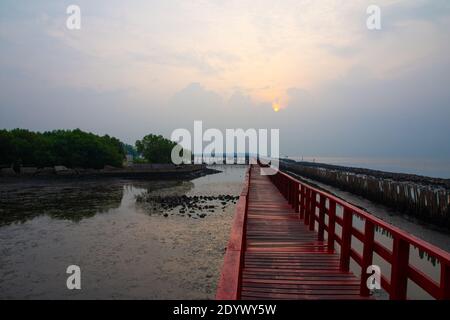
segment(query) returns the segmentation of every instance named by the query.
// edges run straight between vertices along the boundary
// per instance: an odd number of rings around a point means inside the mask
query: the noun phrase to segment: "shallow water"
[[[206,176],[190,181],[135,181],[125,180],[71,181],[5,184],[0,185],[0,199],[2,203],[0,214],[0,299],[51,299],[55,298],[74,299],[212,299],[214,295],[227,242],[234,210],[234,203],[218,207],[204,218],[181,216],[176,208],[169,212],[147,207],[136,202],[136,196],[145,193],[168,195],[174,194],[197,195],[240,195],[246,166],[221,166],[222,173]],[[68,290],[66,286],[66,268],[73,264],[81,267],[81,290]]]

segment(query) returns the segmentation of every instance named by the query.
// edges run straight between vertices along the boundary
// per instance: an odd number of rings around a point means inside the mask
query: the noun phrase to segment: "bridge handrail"
[[[436,299],[450,299],[450,253],[445,251],[398,228],[382,220],[346,201],[308,184],[278,170],[278,172],[270,177],[273,182],[304,221],[314,231],[316,221],[318,225],[318,240],[324,240],[324,234],[326,230],[329,250],[334,251],[335,242],[340,245],[340,267],[342,271],[349,271],[350,257],[362,268],[360,289],[361,295],[366,296],[370,294],[366,284],[368,276],[366,272],[368,266],[372,265],[373,255],[377,254],[391,266],[391,276],[389,281],[382,272],[381,281],[382,287],[388,292],[391,299],[407,299],[407,286],[408,278]],[[440,281],[438,283],[409,263],[410,246],[413,246],[439,261],[441,268]],[[393,240],[392,251],[375,239],[375,230],[378,226],[392,235]],[[364,220],[364,230],[360,231],[352,225],[354,215]],[[352,236],[362,243],[363,248],[362,256],[352,247]],[[342,218],[336,214],[336,204],[342,208]],[[336,224],[341,225],[341,236],[336,233]],[[325,223],[325,216],[328,216],[328,223]],[[317,207],[320,211],[316,215]],[[316,201],[319,195],[320,200]]]
[[[220,277],[216,293],[216,300],[236,300],[240,298],[240,294],[243,260],[244,260],[246,225],[248,206],[248,200],[250,184],[251,166],[249,166],[245,176],[243,188],[238,201],[236,205],[234,218],[231,230],[230,237],[227,247]]]

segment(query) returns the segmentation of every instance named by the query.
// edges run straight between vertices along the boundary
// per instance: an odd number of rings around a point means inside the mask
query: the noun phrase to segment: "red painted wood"
[[[367,269],[371,264],[372,266],[374,247],[374,236],[375,232],[373,223],[369,221],[365,221],[365,228],[364,235],[362,240],[363,244],[363,252],[361,264],[361,277],[360,292],[362,296],[369,296],[370,292],[367,286],[367,280],[369,275],[367,273]]]
[[[322,195],[320,195],[319,215],[318,224],[318,239],[319,241],[323,241],[324,240],[325,220],[325,213],[326,207],[325,209],[326,198]]]
[[[441,281],[440,290],[440,294],[439,299],[444,300],[450,300],[450,265],[443,265],[445,264],[441,265],[441,276],[440,283]]]
[[[241,284],[241,275],[245,245],[245,236],[246,230],[245,226],[247,209],[248,209],[248,197],[251,174],[249,169],[246,176],[243,190],[236,206],[234,219],[222,269],[216,293],[216,300],[234,300],[240,298]]]
[[[342,223],[342,230],[340,256],[340,267],[342,271],[349,271],[350,261],[351,246],[352,216],[352,211],[348,208],[344,208]]]
[[[294,182],[286,189],[281,188],[281,192],[274,188],[288,184],[275,178],[257,175],[254,167],[252,170],[251,189],[249,194],[248,209],[246,224],[246,246],[242,274],[241,299],[248,299],[256,298],[263,299],[359,299],[359,280],[353,273],[339,271],[339,256],[328,250],[328,242],[318,239],[316,232],[311,230],[300,221],[295,209],[299,204],[299,184]],[[285,206],[288,202],[282,193],[284,189],[288,193],[293,206]],[[312,206],[317,206],[317,201],[309,201],[309,213]],[[308,205],[304,199],[304,209],[308,210]],[[325,207],[322,214],[325,215]]]
[[[407,270],[409,257],[409,243],[403,240],[404,239],[394,238],[392,258],[391,277],[391,287],[390,298],[394,300],[405,300],[407,296],[407,272],[404,271]]]
[[[329,219],[327,231],[328,233],[328,251],[332,253],[333,251],[334,253],[335,232],[335,228],[336,208],[336,204],[333,200],[329,201],[329,210],[328,208]]]
[[[301,212],[299,210],[299,184],[296,182],[295,181],[293,186],[294,192],[294,201],[293,203],[294,211],[297,213]]]
[[[216,294],[216,300],[235,300],[240,298],[240,285],[239,281],[240,279],[241,252],[236,250],[228,250],[228,248],[225,256],[220,278]]]
[[[272,176],[261,176],[258,166],[252,166],[238,205],[217,293],[219,299],[351,299],[368,298],[369,292],[365,285],[367,278],[366,269],[372,262],[374,252],[391,265],[391,281],[381,274],[381,285],[389,294],[392,299],[407,299],[407,283],[408,279],[414,282],[436,299],[450,299],[450,254],[397,228],[390,225],[357,207],[321,190],[308,185],[280,171]],[[439,261],[441,268],[441,277],[438,284],[428,276],[408,263],[410,246],[413,246]],[[384,229],[392,235],[394,242],[392,250],[377,242],[374,237],[375,227]],[[350,257],[361,266],[361,277],[357,277],[349,271]],[[351,225],[354,215],[366,220],[364,231],[358,230]],[[361,256],[352,245],[352,236],[363,242],[363,252]],[[342,218],[335,213],[337,205],[343,208]],[[336,223],[341,226],[341,235],[336,234]],[[340,245],[339,254],[335,253],[334,242]],[[314,230],[316,221],[318,222],[318,233]],[[317,206],[320,214],[315,213]],[[324,232],[328,240],[324,241]],[[324,224],[326,215],[328,223]],[[317,194],[321,200],[317,202]]]
[[[300,219],[304,219],[305,218],[305,214],[306,198],[305,186],[299,185],[300,189]]]
[[[306,189],[305,194],[306,192],[305,207],[305,216],[304,223],[305,225],[309,225],[310,221],[311,209],[311,192],[313,192],[309,189]]]
[[[310,207],[310,211],[309,230],[312,231],[313,231],[315,226],[316,215],[315,211],[316,213],[317,200],[316,202],[317,193],[313,190],[312,192],[311,190]]]
[[[431,295],[431,296],[436,297],[440,296],[440,291],[439,284],[434,281],[430,279],[421,271],[416,269],[415,267],[409,266],[407,271],[409,279],[413,281]],[[445,280],[444,282],[441,283],[445,283]]]

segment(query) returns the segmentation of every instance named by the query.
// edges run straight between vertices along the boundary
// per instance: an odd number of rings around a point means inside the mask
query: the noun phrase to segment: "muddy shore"
[[[0,226],[0,240],[2,244],[2,262],[0,266],[0,299],[213,299],[228,240],[235,207],[235,202],[241,191],[245,166],[218,166],[220,173],[191,180],[186,180],[104,179],[30,180],[17,179],[13,184],[0,184],[0,201],[4,219]],[[82,273],[82,290],[66,290],[66,267],[72,264],[80,266]]]
[[[218,173],[219,171],[209,168],[204,165],[183,165],[179,166],[171,165],[138,165],[122,168],[105,167],[104,169],[88,169],[76,168],[72,169],[61,166],[56,166],[53,168],[23,168],[18,174],[11,169],[2,169],[0,176],[0,183],[8,183],[20,180],[30,181],[37,180],[50,180],[54,179],[63,180],[97,179],[108,178],[137,179],[157,180],[190,179],[195,179],[210,174]]]

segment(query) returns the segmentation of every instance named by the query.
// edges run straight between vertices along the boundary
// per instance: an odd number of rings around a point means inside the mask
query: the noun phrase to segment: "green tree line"
[[[92,168],[99,169],[107,165],[118,167],[122,166],[126,154],[132,155],[139,163],[171,163],[171,152],[176,143],[169,140],[160,135],[148,134],[141,140],[136,141],[135,146],[126,144],[117,139],[108,135],[100,136],[77,129],[73,130],[57,130],[40,133],[22,129],[4,130],[0,131],[0,166],[12,166],[49,167],[57,165],[63,165],[70,168]]]
[[[145,158],[147,162],[152,163],[171,163],[171,155],[172,149],[178,144],[159,135],[151,134],[147,135],[141,140],[136,141],[136,151],[140,154]]]
[[[73,168],[75,167],[88,168],[102,168],[106,165],[118,167],[122,166],[125,155],[125,151],[124,144],[116,138],[107,135],[101,136],[79,130],[56,130],[48,132],[39,133],[23,129],[14,129],[12,130],[0,130],[0,164],[5,165],[47,167],[57,165],[62,165]]]

